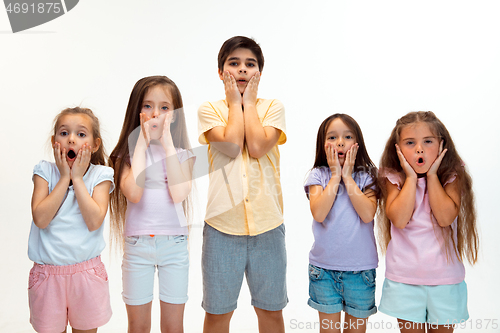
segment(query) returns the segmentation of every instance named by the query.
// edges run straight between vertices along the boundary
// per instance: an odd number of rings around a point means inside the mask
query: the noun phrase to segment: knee
[[[274,321],[282,321],[283,319],[282,310],[274,311],[270,311],[254,307],[254,308],[259,319],[264,319]]]
[[[209,323],[210,324],[214,324],[229,323],[233,314],[234,311],[224,314],[214,314],[206,313],[205,318],[205,322]]]
[[[128,333],[145,333],[145,332],[149,333],[151,330],[151,324],[150,322],[138,321],[129,321]]]

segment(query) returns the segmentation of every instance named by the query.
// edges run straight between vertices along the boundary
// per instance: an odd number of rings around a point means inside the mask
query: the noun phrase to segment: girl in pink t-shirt
[[[478,238],[471,178],[467,172],[447,130],[439,119],[430,112],[411,112],[398,120],[385,147],[380,164],[380,176],[383,195],[380,201],[380,229],[382,251],[386,251],[386,275],[379,310],[397,318],[401,332],[436,332],[453,332],[453,325],[468,319],[467,302],[467,288],[464,281],[465,273],[463,262],[464,256],[473,265],[477,260]]]
[[[155,271],[158,270],[162,332],[182,332],[184,307],[187,300],[189,258],[187,244],[188,229],[186,215],[189,211],[193,164],[195,159],[190,150],[180,92],[174,82],[165,76],[144,77],[136,83],[131,93],[119,142],[110,156],[110,164],[115,170],[116,191],[111,197],[111,218],[113,239],[121,244],[124,238],[124,254],[122,268],[123,290],[122,296],[126,306],[128,316],[129,332],[149,332],[151,327],[151,312]]]

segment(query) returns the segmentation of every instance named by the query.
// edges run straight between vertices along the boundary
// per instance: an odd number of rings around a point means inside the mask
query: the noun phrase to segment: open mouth
[[[237,81],[239,82],[237,83],[243,84],[247,83],[247,81],[242,79],[241,79]]]
[[[417,163],[418,164],[420,165],[424,163],[424,159],[421,157],[419,157]]]
[[[344,157],[345,154],[342,152],[338,152],[338,156],[339,158]]]
[[[75,154],[74,150],[69,150],[67,154],[67,157],[71,160],[75,158],[76,156],[76,152]]]

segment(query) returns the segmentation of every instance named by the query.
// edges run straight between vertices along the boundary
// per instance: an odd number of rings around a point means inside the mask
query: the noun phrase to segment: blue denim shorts
[[[202,307],[209,314],[223,314],[231,312],[237,308],[237,301],[241,289],[243,278],[245,274],[252,299],[251,304],[255,307],[265,310],[272,311],[282,310],[288,302],[286,286],[286,264],[285,229],[283,224],[272,230],[256,236],[240,236],[225,234],[205,223],[203,234],[202,263],[203,283],[203,296]]]
[[[361,318],[366,318],[378,311],[375,305],[375,287],[376,269],[360,271],[338,271],[325,269],[309,264],[309,293],[310,297],[308,303],[311,307],[321,312],[329,314],[336,313],[343,311],[354,317]]]
[[[466,321],[469,317],[467,306],[467,288],[465,280],[457,284],[428,286],[426,285],[413,285],[396,282],[385,278],[382,292],[382,296],[380,304],[380,311],[391,316],[408,321],[419,323],[428,323],[434,325],[447,325],[456,324]]]
[[[174,304],[183,304],[187,302],[189,267],[189,255],[187,246],[188,242],[186,235],[169,236],[167,235],[156,235],[152,237],[148,235],[140,236],[129,236],[125,238],[125,242],[124,255],[122,264],[123,298],[124,302],[128,305],[140,305],[150,303],[153,299],[154,281],[155,271],[158,270],[159,290],[159,299],[164,302]]]

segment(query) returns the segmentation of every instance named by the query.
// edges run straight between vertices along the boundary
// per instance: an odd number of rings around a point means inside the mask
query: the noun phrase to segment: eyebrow
[[[65,124],[62,124],[60,125],[58,130],[65,129],[68,127],[69,127],[69,126]],[[81,129],[82,128],[88,131],[90,130],[85,126],[80,124],[81,125],[77,125],[78,129]]]
[[[239,60],[237,61],[242,60],[238,57],[231,57],[226,61]],[[246,61],[256,62],[258,61],[254,58],[246,58]]]
[[[345,131],[344,134],[350,134],[354,135],[354,132],[349,130],[347,131]],[[326,135],[334,134],[338,133],[335,131],[329,131],[331,132],[327,132]]]
[[[425,136],[427,137],[423,137],[423,139],[428,139],[432,138],[433,139],[437,139],[437,136]],[[400,139],[403,141],[410,140],[415,140],[415,138],[411,137],[407,138]]]

